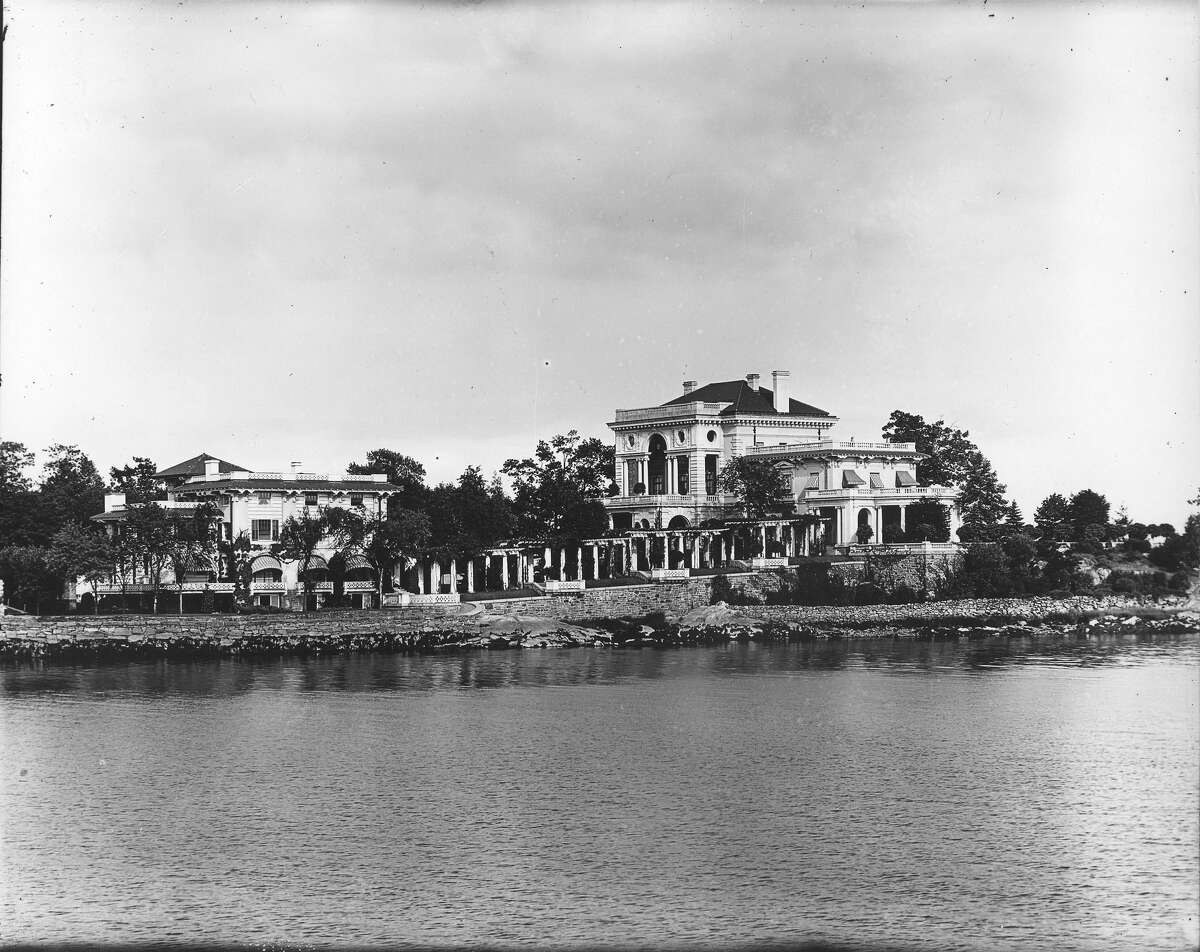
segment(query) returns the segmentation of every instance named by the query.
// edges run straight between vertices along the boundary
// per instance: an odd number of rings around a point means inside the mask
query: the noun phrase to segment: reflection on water
[[[942,641],[880,640],[635,651],[575,650],[55,665],[23,663],[0,666],[0,940],[364,945],[623,946],[647,944],[698,947],[827,941],[870,947],[925,949],[1182,949],[1194,942],[1200,873],[1200,636],[1193,634]]]

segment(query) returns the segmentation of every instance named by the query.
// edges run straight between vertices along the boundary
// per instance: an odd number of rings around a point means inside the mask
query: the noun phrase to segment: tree
[[[386,476],[388,482],[398,487],[400,491],[391,500],[400,508],[419,508],[423,501],[426,491],[425,481],[426,471],[424,466],[414,458],[393,450],[382,448],[368,451],[365,464],[352,462],[347,466],[347,473],[357,475],[382,474]]]
[[[80,577],[89,584],[92,590],[94,612],[98,613],[99,606],[98,585],[113,575],[115,560],[114,548],[103,532],[69,523],[58,530],[51,540],[47,561],[52,568],[65,576],[70,586]]]
[[[218,541],[217,550],[221,564],[220,577],[234,583],[233,599],[236,605],[244,605],[248,601],[252,577],[252,566],[254,555],[249,535],[243,531],[236,538]]]
[[[778,464],[770,460],[754,457],[741,456],[731,458],[722,469],[719,475],[719,484],[722,491],[739,497],[748,515],[754,518],[764,518],[770,511],[779,507],[780,498],[788,494],[787,478]]]
[[[314,514],[306,509],[299,515],[289,516],[281,528],[279,539],[270,549],[273,553],[286,559],[300,562],[305,608],[307,608],[313,585],[309,576],[309,566],[316,549],[320,546],[330,527],[330,523],[327,509],[320,509]]]
[[[199,568],[211,569],[213,557],[216,553],[216,532],[220,519],[220,511],[216,506],[207,503],[197,507],[190,518],[172,520],[174,524],[167,555],[168,561],[172,568],[178,595],[179,614],[183,614],[183,590],[187,571]]]
[[[144,457],[134,456],[131,464],[119,468],[115,467],[110,468],[110,491],[125,493],[127,504],[159,500],[165,497],[161,482],[153,477],[157,470],[157,465],[151,460]]]
[[[958,505],[962,515],[962,539],[970,538],[974,541],[995,541],[1006,535],[1005,522],[1012,508],[1005,498],[1006,487],[998,479],[989,461],[977,450],[969,455],[968,470],[959,495]]]
[[[1052,493],[1044,499],[1035,511],[1034,520],[1044,544],[1066,541],[1070,533],[1070,504],[1064,496],[1058,493]]]
[[[924,497],[909,505],[906,514],[907,528],[906,535],[909,542],[944,542],[949,540],[949,512],[935,499]]]
[[[350,546],[368,559],[375,569],[377,578],[377,591],[381,601],[385,588],[385,580],[392,577],[395,567],[407,557],[417,554],[426,548],[430,541],[430,519],[425,513],[414,510],[401,509],[390,512],[387,520],[369,516],[365,518],[359,517],[359,522],[350,538]]]
[[[10,604],[19,601],[22,609],[27,610],[32,602],[34,613],[40,613],[42,600],[53,600],[61,589],[61,579],[56,576],[49,563],[49,550],[46,546],[23,545],[7,545],[0,549],[0,574],[5,584],[5,597]]]
[[[858,528],[856,534],[858,543],[864,545],[868,543],[874,534],[873,528],[867,523],[863,523]]]
[[[1089,489],[1085,489],[1072,495],[1068,506],[1067,517],[1074,539],[1082,539],[1088,526],[1099,526],[1107,538],[1110,504],[1104,496]]]
[[[46,544],[53,530],[47,524],[46,513],[41,494],[35,491],[27,471],[34,465],[34,455],[21,443],[6,441],[0,443],[0,540],[9,545],[25,546]]]
[[[175,522],[166,509],[155,502],[151,502],[133,507],[127,510],[123,531],[122,555],[130,558],[135,566],[139,565],[144,570],[152,588],[152,611],[157,614],[162,572],[170,561],[174,542]]]
[[[429,491],[425,510],[429,518],[431,537],[428,544],[446,558],[465,553],[476,554],[511,534],[513,521],[511,505],[498,481],[486,485],[478,467],[468,467],[459,478],[457,485],[442,483]]]
[[[928,457],[918,461],[916,470],[919,486],[962,486],[975,463],[972,454],[979,454],[979,449],[969,438],[969,432],[947,426],[942,419],[928,424],[921,415],[894,410],[882,429],[883,438],[890,442],[911,442],[916,444],[916,450]]]
[[[93,462],[75,445],[54,444],[47,449],[48,458],[43,467],[40,488],[53,531],[69,521],[84,526],[92,515],[102,511],[105,485]]]
[[[595,530],[595,507],[582,505],[590,500],[597,500],[610,492],[615,470],[610,465],[610,456],[598,439],[582,440],[575,429],[557,436],[550,441],[539,441],[533,457],[520,460],[509,458],[501,469],[513,482],[512,509],[516,531],[535,538],[580,538]],[[608,526],[606,517],[601,531]]]

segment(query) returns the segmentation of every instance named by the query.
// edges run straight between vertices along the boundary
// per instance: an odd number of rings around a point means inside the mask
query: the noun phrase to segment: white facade
[[[685,528],[739,513],[740,500],[719,491],[718,476],[727,461],[738,456],[754,456],[775,460],[789,472],[789,498],[780,500],[782,508],[821,516],[825,541],[839,546],[856,542],[859,525],[870,525],[872,543],[883,542],[884,525],[906,525],[906,508],[917,500],[932,498],[949,508],[952,540],[957,529],[956,491],[943,487],[916,487],[917,452],[914,444],[830,440],[829,433],[839,418],[791,398],[787,371],[775,371],[771,390],[759,386],[759,375],[697,388],[693,381],[684,382],[684,395],[658,407],[618,410],[609,426],[614,431],[617,495],[605,501],[613,529]]]

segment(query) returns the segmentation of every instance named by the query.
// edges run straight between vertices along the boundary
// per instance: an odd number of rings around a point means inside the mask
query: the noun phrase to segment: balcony
[[[908,500],[925,497],[933,499],[957,499],[958,490],[942,486],[924,487],[913,486],[876,489],[866,488],[846,488],[823,490],[804,490],[799,496],[801,501],[844,499],[901,499]]]
[[[778,445],[757,445],[745,448],[742,453],[747,456],[766,456],[779,455],[788,456],[800,454],[804,455],[831,452],[903,453],[905,454],[916,453],[916,443],[869,442],[822,440],[813,442]]]
[[[700,417],[717,416],[729,403],[695,401],[691,403],[640,409],[615,410],[615,424],[624,425],[655,421],[690,419]]]
[[[96,590],[98,594],[127,594],[152,593],[155,587],[149,582],[128,583],[123,586],[119,583],[106,583],[98,584]],[[182,588],[184,594],[209,592],[218,593],[226,593],[234,591],[234,582],[184,582]],[[160,584],[159,593],[178,593],[180,589],[174,582],[165,582]]]
[[[736,503],[736,497],[720,494],[697,494],[684,495],[676,494],[662,494],[656,495],[646,494],[608,497],[602,500],[607,508],[683,507],[702,506],[719,507]]]

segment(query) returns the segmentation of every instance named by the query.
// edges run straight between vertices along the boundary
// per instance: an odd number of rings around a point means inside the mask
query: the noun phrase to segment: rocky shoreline
[[[15,626],[9,616],[0,630],[0,659],[109,660],[172,657],[208,658],[238,656],[320,655],[369,652],[430,653],[434,652],[586,647],[616,649],[663,648],[745,641],[779,643],[837,639],[928,639],[1009,637],[1070,638],[1106,633],[1180,633],[1200,630],[1200,613],[1185,599],[1101,599],[1099,598],[982,600],[841,608],[826,606],[699,606],[671,619],[661,614],[639,618],[558,619],[517,614],[491,614],[478,611],[405,619],[386,612],[356,615],[266,616],[248,620],[237,616],[145,616],[138,619],[25,619]]]

